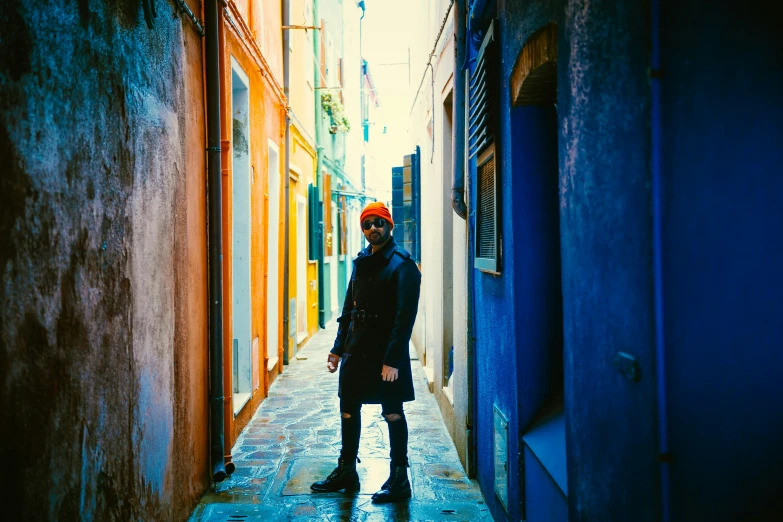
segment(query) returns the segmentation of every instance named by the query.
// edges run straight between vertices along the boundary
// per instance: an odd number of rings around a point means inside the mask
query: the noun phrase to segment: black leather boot
[[[356,470],[356,462],[354,459],[348,460],[341,458],[338,461],[338,465],[325,480],[313,483],[310,487],[314,492],[334,492],[343,489],[347,491],[354,491],[359,489],[360,484],[358,474]]]
[[[372,496],[372,503],[389,503],[399,500],[411,498],[412,494],[406,466],[398,466],[390,465],[390,477],[384,484],[381,489]]]

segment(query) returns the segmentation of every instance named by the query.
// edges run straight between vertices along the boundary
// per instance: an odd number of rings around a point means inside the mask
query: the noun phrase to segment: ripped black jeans
[[[382,402],[382,412],[387,422],[389,433],[391,463],[395,466],[408,466],[407,452],[408,438],[408,429],[402,402],[398,401]],[[350,400],[340,399],[340,412],[351,416],[347,419],[343,414],[341,423],[342,441],[341,458],[350,462],[357,460],[361,430],[361,413],[362,403]],[[391,421],[386,417],[394,414],[399,415],[399,419]]]

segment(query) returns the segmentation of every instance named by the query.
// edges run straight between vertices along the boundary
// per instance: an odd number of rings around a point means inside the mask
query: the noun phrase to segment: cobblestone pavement
[[[388,477],[389,461],[388,431],[379,405],[365,405],[362,410],[362,435],[357,468],[361,479],[361,489],[358,494],[330,493],[312,493],[308,487],[313,481],[325,478],[336,465],[340,447],[340,418],[337,394],[337,374],[329,374],[325,368],[326,357],[336,333],[336,325],[332,324],[315,335],[273,384],[269,394],[235,444],[232,455],[237,468],[231,477],[207,492],[190,518],[191,522],[214,521],[284,521],[303,520],[346,521],[419,521],[430,520],[459,521],[492,520],[477,483],[467,478],[445,426],[433,395],[428,390],[425,376],[418,361],[413,361],[416,401],[405,405],[409,426],[409,457],[413,499],[392,504],[374,505],[369,498]]]

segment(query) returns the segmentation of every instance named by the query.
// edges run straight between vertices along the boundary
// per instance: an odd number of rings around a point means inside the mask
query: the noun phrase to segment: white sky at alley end
[[[412,99],[412,91],[416,89],[420,78],[413,78],[414,71],[422,69],[414,65],[417,60],[422,62],[422,57],[414,55],[415,51],[411,49],[411,67],[409,79],[409,47],[415,47],[413,31],[416,25],[411,21],[428,3],[421,0],[365,0],[366,9],[363,23],[362,52],[368,63],[380,102],[371,131],[378,172],[368,173],[368,185],[382,184],[378,189],[387,190],[390,201],[392,167],[402,165],[403,156],[413,151],[407,132]],[[383,134],[384,125],[387,131]]]

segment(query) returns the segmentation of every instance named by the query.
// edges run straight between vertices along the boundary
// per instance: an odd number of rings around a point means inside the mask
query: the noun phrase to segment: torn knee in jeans
[[[350,413],[342,412],[341,415],[342,418],[345,419],[351,418],[351,414]]]
[[[384,415],[384,416],[388,422],[393,422],[398,421],[402,419],[402,417],[400,414],[396,414],[392,413],[394,414],[388,414]]]

